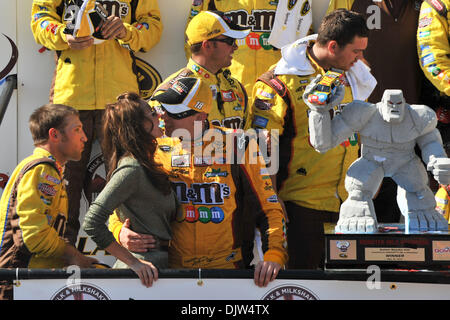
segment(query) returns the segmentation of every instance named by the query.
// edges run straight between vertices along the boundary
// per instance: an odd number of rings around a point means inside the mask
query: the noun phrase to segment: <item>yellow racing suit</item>
[[[446,220],[450,222],[450,186],[441,186],[438,190],[435,195],[436,205],[436,210],[442,214]]]
[[[251,263],[253,240],[251,244],[244,244],[246,230],[253,229],[255,224],[261,231],[264,260],[276,262],[283,266],[287,261],[285,220],[282,209],[279,203],[263,160],[260,156],[253,158],[253,165],[249,159],[251,155],[258,155],[256,142],[247,145],[238,134],[234,135],[231,129],[213,128],[201,140],[184,147],[179,139],[165,138],[159,139],[159,148],[155,156],[155,161],[161,164],[164,171],[168,174],[182,207],[180,213],[172,224],[173,237],[169,249],[169,264],[171,268],[223,268],[230,269],[241,268]],[[115,214],[110,217],[110,229],[118,240],[122,225]],[[237,156],[233,161],[226,158],[235,154],[245,156],[245,158]]]
[[[192,4],[189,17],[188,22],[201,11],[210,10],[216,10],[224,12],[233,22],[243,26],[248,26],[253,28],[247,38],[237,40],[238,48],[233,55],[232,65],[229,68],[233,77],[237,78],[245,87],[246,91],[250,93],[254,83],[259,75],[263,73],[280,59],[280,50],[273,47],[267,42],[273,25],[278,1],[274,0],[235,0],[231,1],[213,0],[192,0]],[[188,57],[190,56],[190,51],[187,44],[185,50]]]
[[[208,116],[208,120],[212,125],[236,129],[243,128],[246,120],[247,107],[248,101],[247,94],[241,83],[231,76],[228,69],[220,70],[216,75],[210,72],[191,59],[190,59],[186,67],[174,73],[164,80],[164,81],[155,91],[156,95],[158,91],[165,90],[169,86],[172,80],[181,77],[190,77],[201,78],[204,82],[210,86],[213,96],[213,106]],[[157,105],[157,102],[151,102],[152,105]]]
[[[83,0],[33,0],[31,16],[31,28],[36,42],[51,50],[56,50],[58,57],[53,87],[53,103],[69,105],[79,110],[85,110],[104,109],[106,104],[114,102],[117,96],[126,91],[139,92],[137,77],[133,70],[134,66],[133,52],[149,50],[159,41],[162,31],[159,8],[156,0],[145,0],[99,1],[110,15],[114,14],[122,19],[126,30],[126,36],[119,40],[108,40],[81,50],[74,50],[69,48],[66,38],[66,33],[74,29],[74,20]]]
[[[66,245],[63,239],[66,223],[68,206],[66,190],[62,176],[62,170],[49,152],[41,148],[36,148],[33,154],[20,162],[11,176],[1,198],[0,205],[0,233],[2,237],[0,245],[0,268],[9,268],[16,267],[25,268],[60,268],[64,266],[62,256]],[[37,159],[43,159],[50,160],[54,165],[40,163],[29,169],[19,181],[21,170],[28,164]],[[19,182],[17,188],[13,188],[17,179]],[[17,197],[13,194],[16,189]]]
[[[424,1],[421,6],[417,36],[417,45],[420,64],[425,75],[438,90],[445,95],[450,96],[450,47],[449,43],[450,33],[450,0],[435,0],[431,1]]]
[[[352,136],[344,143],[332,149],[325,154],[320,154],[313,149],[309,142],[308,117],[308,107],[304,102],[302,96],[306,87],[316,75],[326,73],[308,54],[307,56],[316,72],[304,76],[281,74],[275,76],[272,70],[263,75],[256,83],[253,90],[253,105],[251,109],[249,125],[256,129],[278,130],[279,138],[279,170],[276,177],[278,194],[284,202],[293,202],[300,206],[317,210],[339,212],[341,202],[346,199],[348,195],[344,186],[344,181],[347,170],[351,163],[357,159],[359,147],[357,135]],[[345,91],[344,104],[353,101],[351,87],[345,82]],[[339,107],[334,111],[339,112]],[[272,140],[272,144],[277,142]]]

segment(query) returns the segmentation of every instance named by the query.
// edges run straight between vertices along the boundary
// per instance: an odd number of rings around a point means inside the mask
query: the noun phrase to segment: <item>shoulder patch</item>
[[[441,0],[424,0],[434,9],[442,16],[446,18],[447,16],[448,10],[445,5]]]

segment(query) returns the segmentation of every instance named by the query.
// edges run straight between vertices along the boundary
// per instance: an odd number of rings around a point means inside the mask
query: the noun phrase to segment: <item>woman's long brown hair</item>
[[[117,102],[106,106],[103,121],[103,146],[105,154],[109,155],[110,159],[105,159],[108,163],[108,168],[107,181],[109,181],[121,158],[125,156],[131,156],[137,160],[144,169],[149,180],[156,187],[164,194],[169,194],[171,186],[167,175],[158,168],[154,161],[154,156],[157,146],[157,141],[144,127],[144,121],[147,119],[144,112],[146,108],[150,108],[146,102],[141,99],[138,94],[131,92],[127,92],[117,97]]]

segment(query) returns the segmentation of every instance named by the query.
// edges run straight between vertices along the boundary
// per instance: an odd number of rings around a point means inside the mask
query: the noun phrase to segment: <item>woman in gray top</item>
[[[159,126],[159,114],[153,109],[135,93],[124,93],[117,98],[118,102],[106,106],[104,115],[103,140],[104,148],[111,157],[108,161],[108,170],[106,186],[91,205],[85,217],[83,228],[100,249],[104,249],[117,258],[115,268],[130,268],[137,273],[143,284],[148,287],[158,278],[157,268],[168,268],[168,254],[166,245],[171,238],[170,222],[175,218],[177,209],[179,208],[175,194],[172,190],[167,175],[160,170],[154,162],[153,157],[157,147],[156,137],[160,137],[163,133]],[[132,253],[118,243],[105,224],[115,209],[121,221],[129,220],[133,231],[153,235],[159,244],[159,248],[143,253]]]

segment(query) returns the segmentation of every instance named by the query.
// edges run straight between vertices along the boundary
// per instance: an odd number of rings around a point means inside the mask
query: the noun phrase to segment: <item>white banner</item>
[[[371,281],[311,280],[282,279],[273,281],[265,288],[256,287],[252,279],[172,279],[166,278],[158,280],[149,288],[144,287],[137,278],[135,279],[82,279],[78,281],[61,279],[20,280],[20,285],[14,287],[14,300],[188,300],[192,301],[199,300],[443,300],[450,298],[450,284],[443,284],[388,282],[375,283]]]

